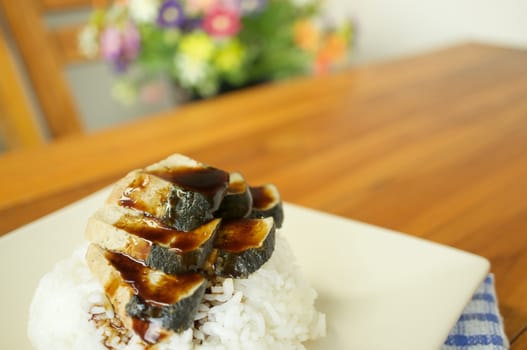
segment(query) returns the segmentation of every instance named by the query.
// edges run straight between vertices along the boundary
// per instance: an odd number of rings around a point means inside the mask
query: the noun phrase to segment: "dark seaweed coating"
[[[186,253],[180,253],[174,248],[165,247],[157,244],[153,244],[146,261],[146,265],[152,268],[157,269],[169,274],[177,274],[189,272],[196,272],[202,269],[206,261],[212,250],[215,238],[215,232],[205,243],[198,248]]]
[[[251,211],[252,207],[252,197],[250,192],[247,188],[247,190],[241,193],[227,194],[224,198],[218,210],[214,215],[216,217],[220,217],[226,219],[243,218],[248,216]]]
[[[271,208],[267,210],[260,210],[253,207],[252,211],[248,217],[251,218],[262,218],[273,217],[275,224],[277,228],[281,228],[284,218],[282,203],[280,201]]]
[[[170,182],[175,186],[186,192],[196,192],[202,194],[203,197],[209,201],[211,211],[216,211],[219,207],[222,200],[228,188],[230,175],[228,173],[219,169],[207,166],[187,167],[182,167],[168,168],[149,171],[149,173]]]
[[[275,245],[275,227],[274,224],[266,237],[260,248],[250,248],[238,253],[236,252],[229,252],[221,249],[217,249],[217,256],[214,265],[214,274],[218,276],[238,278],[247,278],[252,273],[258,270],[272,255]]]
[[[149,304],[140,297],[135,295],[126,306],[126,310],[129,315],[144,321],[151,321],[153,318],[159,320],[164,328],[180,332],[191,327],[193,323],[195,314],[204,294],[206,286],[206,280],[195,291],[191,296],[181,299],[177,303],[161,307]]]
[[[175,228],[175,229],[188,232],[204,224],[213,218],[211,205],[208,199],[202,194],[198,192],[186,191],[176,187],[172,192],[167,203],[165,214],[162,219],[164,223]]]
[[[253,201],[252,212],[247,216],[250,218],[260,218],[273,217],[276,227],[281,228],[284,217],[282,203],[275,185],[269,184],[266,185],[257,187],[250,187],[250,190]]]

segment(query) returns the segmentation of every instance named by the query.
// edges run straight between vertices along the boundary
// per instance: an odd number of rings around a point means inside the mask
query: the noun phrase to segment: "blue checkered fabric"
[[[504,350],[509,348],[508,341],[504,331],[503,324],[498,307],[496,294],[494,286],[494,276],[490,273],[485,279],[481,286],[477,290],[468,304],[444,343],[443,350]]]

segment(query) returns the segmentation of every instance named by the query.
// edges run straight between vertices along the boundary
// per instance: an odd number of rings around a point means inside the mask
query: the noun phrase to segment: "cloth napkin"
[[[496,292],[494,286],[494,276],[490,273],[478,288],[450,333],[445,342],[442,350],[504,350],[509,348],[508,340],[504,331],[503,322],[499,312]]]

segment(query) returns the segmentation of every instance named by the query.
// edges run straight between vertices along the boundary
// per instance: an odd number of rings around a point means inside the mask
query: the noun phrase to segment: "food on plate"
[[[30,309],[29,335],[35,349],[240,349],[302,349],[302,342],[325,335],[325,317],[314,309],[315,293],[292,263],[292,255],[285,239],[277,229],[283,225],[283,209],[278,189],[273,185],[250,187],[240,173],[229,173],[177,154],[145,168],[133,171],[116,183],[104,204],[88,220],[85,235],[88,242],[41,280]]]
[[[88,221],[85,233],[85,237],[90,241],[106,249],[121,252],[144,262],[150,267],[174,274],[192,271],[197,271],[203,268],[213,248],[215,238],[221,219],[214,219],[188,232],[182,232],[164,224],[155,218],[114,206],[107,205],[95,213]]]
[[[215,216],[225,218],[223,219],[246,217],[251,212],[253,201],[249,187],[240,173],[231,173],[229,179],[229,184],[225,195]]]
[[[226,221],[221,226],[214,246],[215,250],[214,262],[212,266],[213,273],[220,276],[237,277],[246,277],[260,268],[271,256],[274,250],[275,236],[275,228],[273,218],[266,218],[264,219],[243,219]]]
[[[163,223],[181,231],[189,231],[194,229],[213,218],[213,214],[219,207],[229,185],[229,174],[221,170],[208,166],[186,157],[179,155],[175,155],[148,167],[143,170],[133,171],[118,183],[108,201],[111,203],[135,210],[157,218]]]
[[[149,343],[154,343],[171,330],[180,331],[190,327],[206,287],[206,278],[198,273],[189,273],[176,275],[166,274],[160,271],[152,269],[124,254],[103,249],[97,245],[92,244],[88,247],[86,258],[88,265],[103,287],[106,295],[112,305],[115,312],[125,327],[135,332]],[[151,323],[155,323],[158,331],[151,331]]]
[[[251,195],[253,199],[253,205],[250,213],[250,217],[256,218],[269,217],[273,217],[276,227],[280,228],[284,220],[282,204],[279,192],[276,186],[272,184],[262,185],[264,186],[252,187],[250,189]]]

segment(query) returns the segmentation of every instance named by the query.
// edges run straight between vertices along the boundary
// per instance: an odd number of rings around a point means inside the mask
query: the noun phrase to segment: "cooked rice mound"
[[[315,310],[314,303],[317,295],[302,276],[294,261],[293,255],[287,241],[278,232],[275,250],[270,260],[246,279],[219,278],[211,282],[195,317],[194,327],[165,340],[154,348],[159,350],[216,349],[304,349],[303,342],[325,336],[325,316]],[[96,278],[92,276],[84,260],[87,245],[75,250],[70,258],[56,264],[53,270],[42,278],[36,291],[30,309],[28,334],[35,350],[94,350],[119,349],[134,350],[144,349],[145,345],[138,336],[124,329],[114,314]]]

